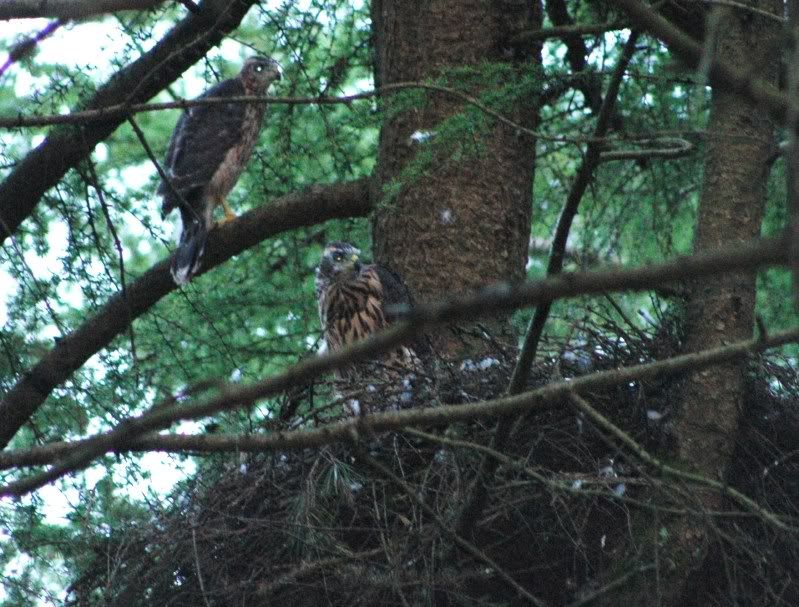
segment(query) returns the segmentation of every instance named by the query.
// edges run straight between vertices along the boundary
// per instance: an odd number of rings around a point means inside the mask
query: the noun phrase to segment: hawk
[[[380,264],[361,264],[360,251],[349,243],[337,241],[326,245],[319,265],[316,271],[315,288],[325,343],[328,351],[337,351],[378,331],[389,325],[396,318],[389,308],[393,305],[413,305],[413,300],[408,289],[398,274]],[[410,344],[401,346],[388,354],[380,362],[379,367],[385,371],[379,379],[400,380],[403,375],[418,373],[424,371],[420,357],[429,354],[429,346],[423,337]],[[359,374],[352,367],[339,372],[339,377],[350,380],[357,378]],[[374,379],[375,365],[370,365],[370,379]],[[406,388],[411,381],[404,378]]]
[[[224,199],[234,186],[249,161],[261,127],[266,108],[263,103],[231,103],[192,106],[183,112],[171,136],[165,162],[165,170],[170,182],[162,181],[157,192],[162,198],[162,217],[176,208],[180,210],[182,225],[180,239],[171,264],[171,275],[178,285],[188,282],[197,270],[204,250],[208,232],[214,223],[212,217],[215,206],[223,206],[226,222],[236,217]],[[199,98],[264,95],[271,83],[281,78],[280,68],[273,59],[255,55],[247,60],[236,77],[221,82],[204,92]]]

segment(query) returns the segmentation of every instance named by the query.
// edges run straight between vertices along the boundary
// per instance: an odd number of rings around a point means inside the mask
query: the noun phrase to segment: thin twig
[[[94,459],[108,452],[124,452],[133,450],[199,452],[285,450],[314,447],[349,440],[353,431],[375,433],[412,426],[444,424],[484,417],[509,416],[558,403],[573,393],[604,389],[623,384],[692,371],[799,340],[799,328],[762,338],[746,340],[718,348],[687,354],[656,362],[600,372],[552,384],[521,394],[483,402],[379,413],[333,423],[311,430],[299,430],[261,435],[233,436],[211,435],[195,436],[150,434],[176,422],[203,418],[221,411],[231,411],[248,407],[260,399],[275,395],[333,368],[338,368],[379,351],[386,351],[406,338],[407,332],[398,327],[360,342],[340,351],[305,361],[278,375],[248,386],[227,387],[219,394],[190,405],[157,405],[140,417],[121,421],[111,431],[82,440],[14,451],[0,452],[0,469],[54,462],[50,469],[0,487],[0,495],[21,496],[55,479],[85,467]]]
[[[656,564],[652,563],[636,567],[618,577],[599,588],[583,596],[579,599],[567,605],[567,607],[581,607],[590,603],[605,594],[621,586],[633,577],[654,569]]]
[[[297,105],[349,104],[355,101],[373,98],[377,96],[395,94],[406,90],[419,89],[454,97],[490,116],[516,132],[539,140],[566,143],[603,143],[606,139],[581,136],[551,135],[525,127],[486,105],[476,97],[450,87],[421,82],[399,82],[386,85],[378,89],[345,96],[333,97],[316,96],[312,97],[243,96],[223,97],[207,97],[192,99],[178,99],[171,102],[127,104],[121,103],[91,110],[77,111],[68,114],[39,116],[12,116],[0,117],[0,128],[20,128],[62,124],[82,124],[94,122],[102,122],[123,115],[129,117],[139,113],[172,109],[185,109],[198,106],[234,103],[239,104],[250,104],[255,103]],[[639,133],[626,139],[634,141],[643,139]]]
[[[120,285],[122,298],[125,303],[128,320],[128,329],[130,345],[131,360],[136,386],[140,386],[141,382],[133,323],[133,317],[127,291],[127,282],[122,245],[112,220],[102,187],[101,187],[94,163],[90,154],[87,158],[87,164],[91,181],[101,207],[106,224],[113,239],[117,253],[120,277]]]
[[[203,597],[206,607],[211,607],[208,597],[207,597],[200,565],[196,539],[196,530],[193,526],[191,531],[192,535],[192,543],[195,561],[196,572],[201,593]]]
[[[667,262],[635,268],[561,274],[543,280],[512,285],[499,284],[468,295],[457,296],[436,304],[419,305],[407,313],[406,321],[347,350],[347,354],[312,359],[287,371],[277,379],[266,380],[266,384],[276,381],[280,391],[334,368],[383,353],[432,326],[462,320],[473,320],[491,314],[510,312],[521,307],[561,298],[617,291],[647,290],[675,281],[732,271],[753,270],[765,266],[786,263],[788,254],[785,236],[727,245],[714,251],[679,257]],[[0,445],[5,446],[54,388],[126,327],[119,317],[123,302],[112,299],[99,314],[65,337],[35,366],[25,374],[0,402],[0,417],[5,423],[0,426]],[[364,184],[356,182],[308,192],[309,200],[300,195],[290,196],[280,205],[273,203],[241,216],[211,236],[206,254],[209,268],[224,260],[214,239],[225,239],[227,257],[262,239],[251,235],[252,225],[268,225],[274,232],[315,222],[308,209],[318,201],[329,214],[336,209],[336,196],[358,196]],[[166,263],[162,261],[132,284],[129,289],[136,317],[141,315],[176,287],[169,276]],[[306,204],[297,204],[297,197]]]
[[[356,439],[354,443],[359,458],[372,468],[395,484],[418,505],[437,526],[459,546],[474,557],[486,564],[494,572],[511,586],[518,594],[537,607],[544,607],[545,603],[533,595],[518,582],[495,561],[476,546],[458,534],[419,496],[417,492],[385,466],[372,457],[361,447]]]
[[[581,396],[574,391],[569,394],[572,403],[589,417],[599,426],[607,430],[644,462],[666,475],[706,486],[734,500],[741,506],[760,516],[764,521],[783,531],[794,533],[799,533],[799,528],[792,527],[784,523],[778,515],[763,508],[752,499],[725,483],[694,473],[681,470],[670,466],[648,453],[644,448],[625,432],[596,410]]]

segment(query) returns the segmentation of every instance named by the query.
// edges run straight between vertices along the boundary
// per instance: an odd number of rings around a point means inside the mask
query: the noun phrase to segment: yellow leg
[[[226,222],[234,220],[237,216],[229,206],[224,198],[221,202],[223,208]]]
[[[216,225],[223,225],[233,220],[237,217],[236,215],[229,206],[224,198],[217,202],[217,205],[221,205],[223,207],[224,215],[224,219],[218,221]]]

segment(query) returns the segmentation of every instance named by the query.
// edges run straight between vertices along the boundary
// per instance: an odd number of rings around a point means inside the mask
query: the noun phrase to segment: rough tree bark
[[[461,160],[447,157],[452,150],[444,150],[425,174],[402,184],[400,192],[378,207],[373,220],[375,256],[401,273],[420,299],[433,299],[444,292],[470,291],[493,281],[521,279],[524,275],[530,224],[535,141],[503,126],[494,126],[485,140],[484,152],[477,157],[467,154]],[[513,62],[517,75],[537,69],[540,59],[540,46],[531,47],[525,56],[515,56],[507,41],[517,31],[541,26],[541,4],[524,0],[485,2],[478,0],[433,0],[429,2],[411,2],[396,0],[373,0],[372,11],[377,83],[383,84],[440,77],[450,69],[465,66],[476,67],[486,62]],[[411,138],[414,132],[434,131],[441,122],[464,108],[460,103],[433,95],[422,108],[388,115],[381,131],[374,200],[382,199],[385,186],[398,178],[420,148]],[[526,126],[534,126],[536,119],[535,99],[522,99],[509,117]],[[458,348],[452,341],[445,348]]]
[[[773,124],[766,109],[722,88],[713,88],[702,188],[693,249],[698,252],[754,237],[760,233],[765,204],[769,157],[773,151]],[[712,479],[723,479],[731,462],[742,411],[745,386],[745,360],[727,363],[688,376],[682,390],[679,413],[676,420],[677,457],[683,466]],[[638,583],[626,587],[621,598],[614,592],[606,604],[637,604],[688,605],[700,601],[703,573],[714,536],[711,523],[705,517],[683,517],[665,523],[668,534],[658,559],[665,565],[655,574],[640,577]],[[755,276],[754,272],[722,274],[694,282],[685,307],[685,351],[694,351],[750,337],[754,328]],[[776,86],[780,56],[777,50],[780,24],[741,10],[725,10],[719,17],[717,33],[708,29],[708,35],[719,35],[716,55]],[[654,545],[664,538],[660,526],[644,523],[640,551],[646,561],[657,557],[652,552]],[[690,507],[695,510],[716,511],[725,509],[724,498],[716,492],[697,492]],[[760,0],[755,7],[779,14],[782,4],[777,0]]]

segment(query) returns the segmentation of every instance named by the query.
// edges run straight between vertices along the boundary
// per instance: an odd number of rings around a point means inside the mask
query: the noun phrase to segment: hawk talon
[[[221,203],[223,208],[225,217],[222,223],[226,223],[232,221],[238,217],[233,210],[232,210],[224,199]]]
[[[224,203],[225,214],[223,218],[215,222],[215,226],[218,227],[222,226],[236,219],[237,215]]]

